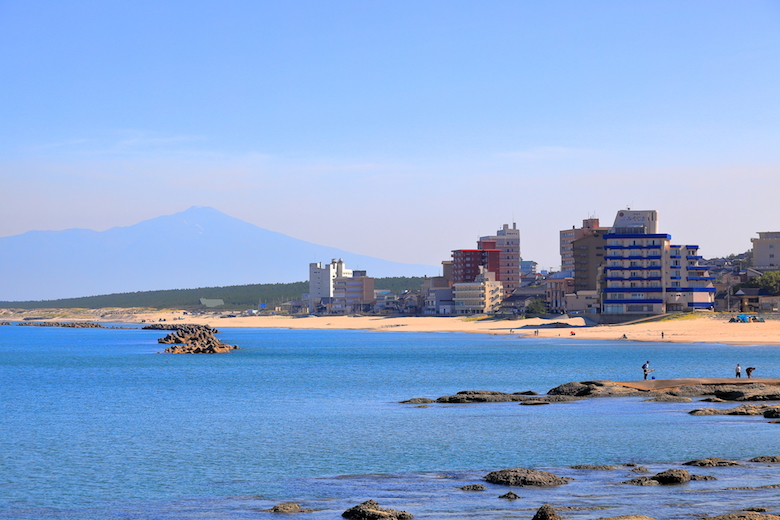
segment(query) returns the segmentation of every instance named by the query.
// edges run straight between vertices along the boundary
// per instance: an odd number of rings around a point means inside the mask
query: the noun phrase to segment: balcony
[[[716,279],[715,277],[711,276],[690,276],[686,277],[687,282],[688,281],[711,281]]]

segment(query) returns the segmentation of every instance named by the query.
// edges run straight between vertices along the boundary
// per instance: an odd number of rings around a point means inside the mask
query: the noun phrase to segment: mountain
[[[312,262],[328,263],[333,258],[343,258],[348,268],[365,270],[373,277],[436,275],[437,267],[392,262],[303,241],[247,223],[209,207],[193,207],[185,211],[144,221],[128,227],[117,227],[101,232],[83,229],[72,229],[61,231],[33,231],[11,237],[0,237],[0,301],[44,300],[138,291],[301,281],[308,280],[308,265]]]

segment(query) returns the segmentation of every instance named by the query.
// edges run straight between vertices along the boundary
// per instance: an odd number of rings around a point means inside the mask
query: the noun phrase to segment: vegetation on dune
[[[174,308],[179,309],[191,309],[200,308],[200,298],[224,300],[224,309],[256,309],[260,303],[272,308],[288,301],[299,298],[309,289],[308,282],[294,282],[273,284],[256,284],[221,287],[213,287],[136,292],[53,300],[17,302],[0,301],[0,307],[7,308],[30,309],[61,308],[73,309],[122,308],[135,308],[144,307],[156,309]],[[406,290],[420,290],[423,281],[423,277],[389,277],[375,279],[375,288],[395,292]]]

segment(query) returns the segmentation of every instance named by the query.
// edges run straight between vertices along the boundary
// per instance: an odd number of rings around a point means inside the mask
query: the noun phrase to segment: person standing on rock
[[[741,378],[741,365],[739,364],[737,364],[736,368],[735,377],[737,378]]]
[[[644,364],[642,365],[644,380],[647,380],[647,377],[650,372],[653,372],[650,368],[650,364],[649,360]]]

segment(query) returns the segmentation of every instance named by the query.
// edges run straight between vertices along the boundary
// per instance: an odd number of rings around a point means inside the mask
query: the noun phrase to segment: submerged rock
[[[388,520],[392,519],[405,520],[413,519],[413,515],[407,512],[386,508],[381,508],[378,503],[373,500],[369,500],[346,510],[341,516],[351,520]]]
[[[724,459],[716,457],[711,457],[709,458],[693,460],[683,463],[683,465],[703,467],[713,467],[736,466],[741,465],[737,462]]]
[[[399,402],[402,404],[427,404],[436,402],[435,400],[427,398],[414,398],[407,400]]]
[[[718,480],[716,477],[707,475],[696,475],[692,474],[691,477],[691,481],[713,481]]]
[[[314,509],[302,508],[299,504],[293,503],[282,503],[274,506],[267,512],[288,514],[299,513],[305,513],[312,512]]]
[[[485,478],[490,483],[512,486],[524,486],[547,487],[568,484],[568,479],[560,477],[548,472],[538,470],[522,468],[510,468],[489,473]]]
[[[655,485],[659,485],[659,482],[650,477],[644,476],[642,477],[638,477],[622,482],[623,484],[643,486]]]
[[[761,463],[780,463],[780,456],[760,456],[750,459],[750,462]]]
[[[504,495],[500,495],[498,498],[510,500],[515,500],[521,498],[521,497],[512,491],[510,491]]]
[[[585,464],[577,465],[571,466],[572,469],[583,470],[608,471],[618,470],[618,466],[608,465],[601,465]]]
[[[706,517],[698,520],[780,520],[780,515],[763,514],[758,512],[744,511],[739,513],[727,514],[718,516]]]
[[[509,393],[495,391],[479,390],[458,391],[455,395],[439,397],[435,402],[444,403],[466,403],[489,402],[507,402],[520,401],[529,395],[535,394],[529,391],[525,392]]]
[[[537,511],[532,520],[562,520],[560,516],[556,512],[549,504],[543,504]]]
[[[481,484],[470,484],[472,485],[467,485],[460,487],[461,490],[468,491],[484,491],[488,488],[485,485]]]

